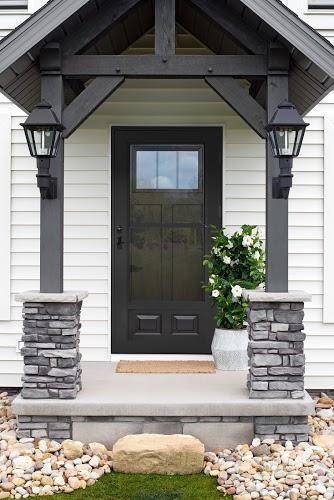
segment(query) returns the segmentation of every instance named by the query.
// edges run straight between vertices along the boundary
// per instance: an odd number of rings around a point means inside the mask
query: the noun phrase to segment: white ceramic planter
[[[247,351],[248,345],[248,329],[236,330],[215,328],[215,331],[211,347],[215,365],[218,370],[234,371],[239,370],[248,370],[248,355]]]

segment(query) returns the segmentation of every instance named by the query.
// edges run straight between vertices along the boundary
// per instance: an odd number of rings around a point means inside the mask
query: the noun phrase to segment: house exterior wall
[[[84,360],[106,361],[110,359],[110,301],[110,203],[110,127],[124,125],[223,125],[224,142],[223,163],[223,224],[233,231],[242,223],[258,224],[263,227],[265,222],[265,151],[263,142],[205,83],[196,81],[127,81],[65,144],[65,289],[89,290],[82,312],[81,348]],[[307,367],[306,388],[332,388],[334,384],[334,317],[329,310],[324,324],[324,222],[324,165],[330,167],[331,156],[331,117],[334,113],[334,93],[332,93],[306,119],[310,122],[300,158],[294,161],[294,184],[290,195],[289,236],[290,265],[289,270],[290,289],[303,289],[313,294],[313,302],[306,307],[306,347]],[[35,160],[30,158],[20,123],[24,117],[23,113],[5,98],[0,97],[0,126],[8,132],[7,145],[2,162],[8,168],[0,173],[0,179],[7,188],[7,214],[1,236],[6,243],[1,255],[0,270],[3,279],[2,296],[10,296],[10,303],[0,310],[0,386],[20,385],[22,362],[17,346],[21,335],[21,305],[14,301],[15,293],[39,287],[39,196],[35,176]],[[327,20],[326,36],[334,35],[334,15],[320,17]],[[331,179],[327,169],[325,192],[329,192]],[[289,0],[289,7],[298,6],[299,0]],[[0,26],[4,26],[6,14],[0,15]],[[320,15],[311,14],[306,19],[310,24],[312,15],[315,21]],[[15,26],[9,23],[1,34]],[[16,14],[16,23],[25,19]],[[328,237],[325,243],[325,258],[328,245]],[[330,212],[330,199],[326,200]]]

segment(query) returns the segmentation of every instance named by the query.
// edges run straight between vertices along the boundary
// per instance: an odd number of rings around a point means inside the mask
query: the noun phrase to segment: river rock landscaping
[[[54,440],[50,440],[34,438],[25,438],[17,439],[16,432],[16,419],[11,412],[11,400],[6,393],[0,393],[0,500],[11,498],[19,499],[33,496],[52,495],[59,492],[69,493],[78,489],[83,489],[94,484],[103,474],[110,472],[112,467],[111,454],[104,445],[97,443],[91,443],[87,445],[77,441],[66,440],[61,443]]]
[[[226,494],[233,495],[234,500],[248,500],[257,499],[270,500],[275,499],[280,500],[285,499],[330,500],[334,498],[334,400],[323,394],[316,404],[316,416],[309,416],[309,442],[303,442],[295,446],[288,440],[283,446],[270,439],[254,439],[251,445],[240,445],[233,450],[227,449],[211,453],[206,453],[204,473],[213,476],[217,476],[218,489]]]
[[[233,450],[227,449],[204,453],[204,474],[217,477],[218,485],[217,489],[223,494],[230,495],[236,500],[264,499],[262,500],[285,499],[330,500],[334,498],[334,400],[323,394],[317,403],[316,415],[309,418],[309,442],[300,443],[296,446],[289,440],[283,445],[276,443],[271,439],[254,439],[251,445],[239,445]],[[0,500],[10,498],[18,499],[33,496],[52,495],[56,493],[69,493],[93,485],[101,476],[112,471],[113,465],[111,452],[104,445],[97,443],[84,444],[78,441],[66,440],[61,443],[54,440],[34,438],[16,438],[16,420],[11,411],[11,399],[7,393],[0,393]]]

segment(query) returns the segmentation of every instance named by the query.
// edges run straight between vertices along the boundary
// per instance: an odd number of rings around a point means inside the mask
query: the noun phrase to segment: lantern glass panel
[[[296,140],[294,145],[293,154],[295,157],[299,155],[303,140],[303,139],[305,132],[305,128],[301,128],[297,131],[296,136]]]
[[[275,128],[269,131],[269,136],[273,151],[276,157],[294,157],[299,155],[300,150],[304,134],[304,128],[292,128],[283,127],[279,128]]]
[[[33,137],[36,149],[36,156],[41,157],[52,157],[52,150],[54,141],[54,137],[55,131],[51,129],[43,128],[37,128],[33,130]]]
[[[53,130],[52,132],[54,136],[54,139],[51,150],[51,156],[53,157],[57,156],[57,153],[60,140],[62,133],[60,130]]]
[[[35,140],[34,139],[34,135],[31,129],[25,129],[25,133],[27,142],[31,156],[35,157],[37,156]]]
[[[288,128],[281,128],[276,130],[276,139],[278,147],[278,152],[279,156],[293,156],[294,145],[296,141],[296,130]]]
[[[274,130],[270,130],[269,133],[269,137],[270,141],[274,156],[276,157],[279,156],[279,148],[276,139],[276,131]]]

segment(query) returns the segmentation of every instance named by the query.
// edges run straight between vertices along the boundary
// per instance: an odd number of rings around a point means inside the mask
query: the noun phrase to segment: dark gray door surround
[[[119,127],[112,129],[112,353],[171,353],[202,354],[209,353],[214,325],[214,311],[209,297],[203,291],[202,284],[207,278],[205,269],[202,265],[203,256],[208,250],[211,244],[210,224],[221,225],[222,173],[222,129],[218,127],[164,127],[146,128]]]

